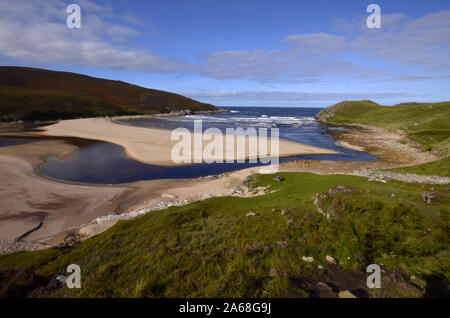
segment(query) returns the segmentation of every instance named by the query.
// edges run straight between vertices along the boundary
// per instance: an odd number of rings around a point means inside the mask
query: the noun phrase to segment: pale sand
[[[171,153],[173,146],[179,142],[178,140],[171,140],[171,131],[167,130],[148,128],[130,126],[115,123],[110,120],[101,118],[91,118],[87,119],[65,120],[52,125],[44,127],[42,134],[50,136],[71,137],[99,140],[114,143],[123,146],[129,156],[139,161],[151,164],[168,165],[175,165],[171,159]],[[323,154],[335,154],[335,151],[283,140],[279,140],[279,153],[280,157],[284,157],[300,155]],[[228,149],[224,145],[224,158],[229,155],[230,151],[232,152],[236,149]],[[248,151],[249,138],[255,137],[247,137],[247,145],[244,158],[250,157]],[[192,156],[200,147],[195,148],[192,142]],[[209,141],[203,141],[203,148],[211,142]],[[238,156],[234,159],[242,159],[244,156]],[[269,154],[270,152],[270,141],[269,143]]]
[[[112,213],[116,210],[122,199],[131,189],[124,187],[102,187],[75,185],[54,181],[38,176],[28,162],[0,154],[0,240],[12,240],[35,228],[42,222],[42,227],[31,233],[23,240],[35,242],[49,238],[63,238],[66,231],[73,227],[86,223],[96,217]]]
[[[163,201],[171,201],[164,193],[169,193],[179,200],[191,202],[198,200],[206,195],[215,196],[227,195],[232,187],[241,183],[243,178],[250,172],[260,168],[253,168],[223,176],[218,179],[194,179],[185,181],[167,180],[158,180],[144,181],[118,186],[91,186],[60,182],[49,179],[38,174],[34,169],[44,159],[45,155],[65,156],[78,148],[61,140],[43,140],[33,143],[0,148],[0,254],[23,250],[29,250],[47,247],[40,243],[53,244],[61,242],[70,229],[79,227],[105,215],[126,213],[153,206]],[[39,226],[40,221],[43,225],[31,233],[18,243],[14,242],[15,239]]]

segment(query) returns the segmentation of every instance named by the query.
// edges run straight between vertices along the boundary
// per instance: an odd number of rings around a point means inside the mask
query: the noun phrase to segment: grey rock
[[[278,175],[272,180],[280,182],[284,181],[284,178]]]

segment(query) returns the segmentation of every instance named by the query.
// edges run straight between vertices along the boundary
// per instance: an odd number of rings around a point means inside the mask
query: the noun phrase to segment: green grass
[[[422,175],[433,175],[450,177],[450,156],[445,158],[429,163],[408,167],[390,169],[390,171],[405,173],[410,173]]]
[[[305,173],[282,173],[285,182],[273,182],[273,175],[258,175],[253,178],[252,186],[267,186],[275,192],[253,198],[219,197],[148,214],[128,221],[121,221],[109,230],[74,247],[31,252],[23,252],[0,257],[0,269],[29,269],[40,275],[56,276],[72,263],[79,264],[82,270],[82,290],[60,288],[47,291],[42,296],[106,297],[277,297],[289,291],[306,296],[308,292],[295,283],[299,277],[315,277],[319,275],[318,264],[326,266],[325,255],[334,255],[343,270],[364,270],[369,263],[383,263],[388,268],[397,268],[411,275],[416,275],[423,286],[422,294],[429,292],[431,278],[440,277],[437,293],[447,292],[449,275],[449,199],[444,186],[434,186],[435,190],[443,192],[439,200],[427,206],[420,197],[430,186],[391,181],[387,183],[371,182],[359,177],[338,175],[322,176]],[[313,204],[313,195],[325,192],[337,185],[352,186],[352,192],[328,195],[323,207],[332,206],[339,212],[339,219],[329,219],[317,212]],[[391,296],[411,296],[406,289],[387,283],[386,288]],[[316,260],[311,264],[302,261],[302,256],[312,256]],[[271,269],[277,269],[276,277],[268,276]],[[256,216],[245,216],[250,211],[256,212]],[[281,209],[289,210],[285,215],[280,214]],[[260,248],[250,248],[254,244]]]
[[[423,144],[428,150],[435,149],[441,151],[443,155],[449,155],[450,143],[450,102],[432,103],[416,103],[400,104],[393,106],[382,106],[370,101],[353,101],[336,104],[337,108],[333,117],[327,118],[327,121],[335,123],[364,124],[374,125],[391,130],[402,130],[406,132],[409,138]]]

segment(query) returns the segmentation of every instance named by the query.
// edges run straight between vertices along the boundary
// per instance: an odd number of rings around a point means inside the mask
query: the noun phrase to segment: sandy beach
[[[62,242],[71,229],[80,228],[99,217],[127,213],[154,206],[158,204],[177,201],[190,202],[196,201],[208,196],[219,196],[229,194],[232,187],[242,183],[243,178],[258,168],[251,168],[224,175],[219,178],[200,178],[182,181],[176,180],[159,180],[143,181],[117,186],[105,186],[83,185],[53,180],[41,175],[37,168],[46,155],[61,157],[66,156],[78,148],[62,140],[42,140],[31,143],[0,148],[0,213],[0,254],[8,253],[20,250],[32,250],[47,247]],[[99,227],[86,227],[96,234],[107,228],[113,224],[104,224]]]
[[[174,145],[179,142],[176,140],[171,140],[171,130],[137,127],[119,124],[107,119],[101,118],[90,118],[86,119],[65,120],[52,125],[44,127],[42,134],[47,136],[74,137],[106,141],[120,145],[125,148],[128,155],[135,159],[145,163],[163,165],[175,165],[171,159],[171,151]],[[335,151],[302,144],[283,140],[279,140],[279,153],[280,157],[284,157],[300,155],[323,154],[335,154]],[[250,137],[246,137],[246,143],[247,145],[244,158],[249,158],[249,153],[248,146]],[[192,142],[192,155],[199,149]],[[228,149],[224,146],[224,151],[223,158],[226,158]],[[242,156],[234,156],[235,160],[242,159]],[[208,142],[203,142],[203,151]]]

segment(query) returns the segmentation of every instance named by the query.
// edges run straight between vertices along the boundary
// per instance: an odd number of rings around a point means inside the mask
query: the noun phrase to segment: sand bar
[[[44,127],[42,134],[49,136],[70,137],[74,137],[106,141],[120,145],[125,148],[129,156],[144,163],[164,165],[175,165],[171,158],[171,152],[174,145],[178,143],[178,140],[171,140],[172,131],[168,130],[138,127],[126,125],[118,124],[110,120],[102,118],[90,118],[86,119],[64,120],[52,125]],[[279,140],[279,153],[280,157],[317,154],[335,154],[335,151],[288,141]],[[208,145],[209,141],[203,141],[203,149]],[[248,138],[245,158],[248,158]],[[192,154],[194,154],[196,149],[192,142]],[[224,157],[227,156],[225,152],[231,150],[224,147]],[[237,159],[242,159],[242,157],[234,157]]]

